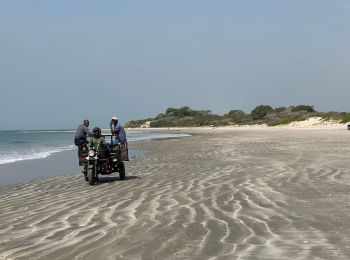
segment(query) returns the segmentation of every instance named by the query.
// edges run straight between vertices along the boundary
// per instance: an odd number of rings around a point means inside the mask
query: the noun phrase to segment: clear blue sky
[[[224,114],[233,109],[241,109],[248,113],[255,107],[262,104],[275,107],[305,104],[312,105],[319,111],[350,111],[350,0],[196,0],[92,1],[0,0],[0,87],[1,91],[0,114],[0,129],[41,129],[74,128],[85,118],[89,118],[92,126],[108,127],[110,116],[117,115],[122,123],[132,120],[153,117],[171,107],[189,106],[194,109],[208,109],[217,114]]]

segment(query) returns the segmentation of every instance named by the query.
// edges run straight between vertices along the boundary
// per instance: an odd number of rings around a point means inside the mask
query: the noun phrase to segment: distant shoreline
[[[150,127],[126,128],[126,131],[172,131],[203,130],[214,130],[212,129],[220,130],[224,130],[247,129],[305,129],[330,129],[328,130],[335,129],[347,129],[347,124],[339,123],[335,121],[331,120],[324,120],[319,117],[312,117],[307,120],[294,122],[285,125],[269,126],[266,124],[242,125],[217,126],[202,126],[180,127],[158,127],[154,128]]]

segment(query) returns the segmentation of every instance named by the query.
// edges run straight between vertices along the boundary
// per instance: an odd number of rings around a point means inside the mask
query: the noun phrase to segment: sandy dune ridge
[[[292,130],[284,128],[260,129],[192,130],[194,136],[139,144],[137,148],[150,151],[146,156],[126,163],[127,179],[121,182],[118,177],[103,178],[98,186],[88,186],[80,175],[57,177],[29,183],[1,188],[0,197],[1,214],[0,219],[0,259],[292,259],[350,259],[349,231],[350,195],[350,171],[347,163],[350,153],[350,133],[343,129],[329,130]]]

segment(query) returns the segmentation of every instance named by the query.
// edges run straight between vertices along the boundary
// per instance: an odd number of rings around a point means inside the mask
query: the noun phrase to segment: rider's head
[[[93,128],[93,136],[98,138],[99,137],[101,136],[101,129],[97,127]]]
[[[87,127],[89,126],[89,120],[86,119],[83,121],[83,125]]]
[[[111,118],[111,121],[116,124],[118,123],[118,117],[114,116]]]

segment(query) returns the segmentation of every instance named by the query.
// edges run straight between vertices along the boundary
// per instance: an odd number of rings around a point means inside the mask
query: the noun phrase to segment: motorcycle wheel
[[[84,166],[84,177],[86,182],[90,181],[89,180],[87,176],[87,166]]]
[[[124,180],[125,178],[125,167],[123,162],[119,162],[118,165],[119,170],[119,174],[120,180]]]
[[[87,173],[87,178],[90,185],[94,185],[95,178],[94,177],[94,169],[92,168],[88,168]]]

